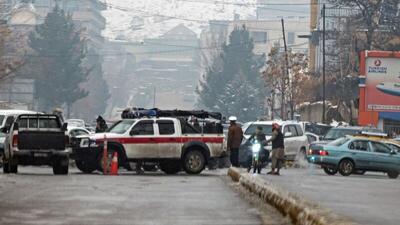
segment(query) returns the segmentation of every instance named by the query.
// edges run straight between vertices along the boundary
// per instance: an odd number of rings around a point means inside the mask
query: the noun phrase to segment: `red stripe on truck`
[[[114,141],[118,142],[122,144],[137,144],[158,143],[184,143],[194,141],[198,141],[206,143],[211,143],[222,144],[223,142],[223,137],[153,137],[128,137],[126,138],[107,138],[107,141]],[[95,141],[100,143],[104,141],[104,139],[99,139]]]

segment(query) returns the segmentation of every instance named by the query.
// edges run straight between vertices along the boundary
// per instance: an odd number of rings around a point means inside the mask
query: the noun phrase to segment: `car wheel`
[[[349,159],[342,159],[344,160],[340,161],[339,166],[339,173],[343,176],[348,176],[352,174],[354,170],[354,163]]]
[[[160,168],[164,173],[169,174],[175,174],[181,171],[181,164],[179,160],[169,160],[160,163]]]
[[[324,172],[328,175],[332,175],[331,176],[336,174],[338,172],[337,169],[329,167],[325,167],[323,168]]]
[[[78,161],[75,161],[75,163],[78,169],[84,173],[89,174],[96,170],[97,169],[97,165],[96,167],[95,163],[91,163],[84,161],[80,160],[76,160]]]
[[[363,175],[367,172],[364,170],[357,170],[352,173],[354,174],[359,175]]]
[[[200,150],[190,150],[184,155],[183,160],[183,167],[187,174],[198,174],[202,172],[204,170],[206,162],[205,160],[205,156],[203,154]]]
[[[395,179],[399,176],[399,172],[395,171],[388,171],[387,173],[389,178],[391,179]]]
[[[7,174],[10,173],[9,167],[9,163],[7,162],[3,159],[3,173]]]

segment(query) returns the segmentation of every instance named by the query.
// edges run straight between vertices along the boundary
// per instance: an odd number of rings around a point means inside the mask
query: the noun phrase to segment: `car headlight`
[[[81,142],[80,147],[98,147],[98,143],[97,145],[96,140],[87,138],[86,139],[82,139]]]
[[[259,152],[261,147],[262,146],[258,143],[254,144],[252,146],[252,152],[255,153]]]

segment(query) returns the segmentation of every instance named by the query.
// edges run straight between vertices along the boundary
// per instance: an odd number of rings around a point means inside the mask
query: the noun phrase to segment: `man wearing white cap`
[[[243,134],[242,130],[236,123],[237,119],[235,116],[231,116],[230,118],[229,116],[230,125],[228,133],[227,149],[230,151],[230,159],[232,166],[237,167],[239,167],[239,148],[243,138]]]

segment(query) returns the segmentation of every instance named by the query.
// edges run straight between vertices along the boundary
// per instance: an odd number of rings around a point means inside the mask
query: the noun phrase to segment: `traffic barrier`
[[[290,193],[286,192],[267,182],[259,178],[246,173],[241,173],[239,169],[231,167],[228,171],[228,174],[233,181],[237,182],[248,191],[258,196],[266,203],[274,207],[285,216],[288,216],[295,225],[356,225],[355,223],[350,221],[346,218],[337,215],[328,210],[323,208],[316,204]]]
[[[114,154],[111,162],[110,171],[109,175],[118,175],[118,152],[114,152]]]

